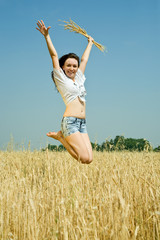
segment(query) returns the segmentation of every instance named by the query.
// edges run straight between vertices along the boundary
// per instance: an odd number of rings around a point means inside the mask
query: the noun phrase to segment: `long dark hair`
[[[78,63],[78,68],[80,64],[80,62],[79,57],[74,53],[69,53],[64,55],[60,58],[59,59],[59,63],[61,68],[64,66],[65,62],[68,58],[72,58],[76,59]],[[57,88],[54,78],[54,74],[52,70],[51,76],[54,83],[56,87]],[[58,89],[57,90],[58,92]]]

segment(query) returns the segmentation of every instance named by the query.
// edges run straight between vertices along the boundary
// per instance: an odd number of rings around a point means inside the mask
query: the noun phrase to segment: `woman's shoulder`
[[[57,69],[55,68],[54,67],[52,73],[55,74],[61,75],[60,74],[64,75],[64,73],[62,69],[62,68]]]
[[[62,78],[65,78],[66,76],[63,70],[61,69],[63,68],[56,69],[54,67],[52,73],[51,71],[52,75],[52,76],[60,78],[58,77]]]
[[[63,83],[66,82],[66,76],[61,68],[59,69],[57,69],[53,68],[53,71],[51,73],[52,79],[53,79],[58,83],[59,82]]]

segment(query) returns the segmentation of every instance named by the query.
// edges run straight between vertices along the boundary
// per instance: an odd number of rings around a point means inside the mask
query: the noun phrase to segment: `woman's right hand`
[[[41,32],[40,33],[44,35],[45,38],[48,34],[48,32],[51,27],[50,26],[47,28],[46,28],[44,23],[42,19],[41,21],[38,21],[37,24],[38,28],[36,27],[37,30]]]

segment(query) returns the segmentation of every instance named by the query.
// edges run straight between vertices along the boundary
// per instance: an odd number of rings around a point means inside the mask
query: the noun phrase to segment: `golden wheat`
[[[78,33],[88,38],[89,36],[85,30],[78,25],[73,21],[70,19],[69,23],[68,21],[62,21],[62,22],[66,23],[63,25],[65,30],[70,30],[68,31]],[[93,41],[94,45],[103,52],[107,52],[106,47],[101,44],[100,44],[95,41]],[[62,20],[58,20],[60,21]]]
[[[102,153],[94,152],[94,161],[89,165],[84,165],[71,158],[67,152],[55,153],[57,152],[32,152],[28,151],[14,152],[7,152],[0,151],[0,239],[5,240],[93,240],[118,240],[141,239],[156,240],[160,239],[160,187],[160,153],[128,153],[124,152],[118,153]]]

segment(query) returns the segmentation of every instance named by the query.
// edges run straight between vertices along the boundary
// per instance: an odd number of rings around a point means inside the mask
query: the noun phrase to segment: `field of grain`
[[[160,153],[138,153],[121,152],[104,153],[94,152],[94,161],[89,165],[84,165],[77,162],[66,152],[34,152],[26,151],[14,152],[0,151],[0,239],[5,240],[111,240],[126,240],[131,239],[156,240],[160,240]]]

